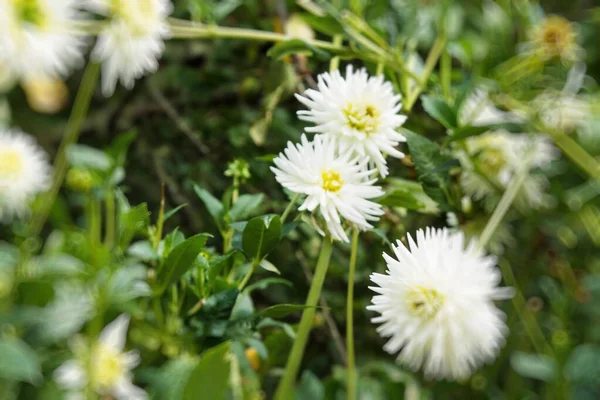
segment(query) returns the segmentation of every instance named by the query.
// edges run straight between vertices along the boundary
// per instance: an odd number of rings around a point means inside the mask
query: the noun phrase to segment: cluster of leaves
[[[362,60],[374,72],[378,61],[357,38],[366,36],[376,46],[411,48],[424,56],[431,49],[442,8],[437,2],[407,1],[378,2],[350,1],[354,15],[363,15],[369,31],[349,15],[323,1],[308,2],[308,11],[291,2],[228,1],[177,0],[175,15],[211,23],[276,30],[284,18],[281,8],[299,13],[322,39],[341,34],[349,45],[345,52],[325,51],[297,38],[273,45],[235,40],[169,42],[160,70],[128,92],[119,92],[109,100],[95,98],[84,128],[82,143],[68,148],[69,174],[41,238],[29,237],[21,222],[0,229],[0,398],[61,399],[63,394],[52,380],[52,370],[71,357],[67,341],[77,334],[95,338],[105,324],[122,312],[132,316],[128,345],[141,351],[142,365],[135,371],[136,381],[156,399],[232,398],[258,398],[272,393],[288,354],[321,237],[310,226],[310,218],[281,217],[288,202],[269,170],[269,162],[288,140],[298,140],[302,127],[294,116],[299,104],[290,96],[310,83],[310,71],[324,71],[331,56]],[[463,231],[477,233],[490,214],[477,203],[468,212],[461,207],[460,168],[449,149],[457,142],[499,126],[466,126],[459,124],[459,108],[475,80],[488,76],[516,99],[528,99],[542,87],[562,85],[564,71],[550,67],[515,77],[504,63],[518,52],[515,38],[524,39],[537,9],[517,1],[507,14],[483,12],[488,2],[449,2],[448,48],[453,58],[452,93],[442,94],[439,73],[434,75],[404,129],[411,162],[389,161],[392,176],[384,182],[386,214],[374,231],[363,236],[358,253],[355,314],[360,399],[382,399],[409,396],[428,398],[467,398],[476,397],[596,399],[599,395],[600,332],[597,328],[600,300],[599,203],[597,182],[589,181],[564,157],[552,165],[552,194],[559,202],[553,209],[508,215],[512,246],[505,246],[503,257],[515,272],[503,278],[521,292],[503,306],[511,333],[498,362],[481,370],[466,383],[432,383],[395,365],[369,321],[368,274],[386,269],[380,256],[390,242],[425,225],[445,226],[447,211],[458,213]],[[343,324],[349,248],[336,247],[296,396],[313,400],[344,396],[346,372],[338,331]],[[48,149],[57,149],[67,115],[43,117],[28,110],[20,90],[8,92],[14,123],[35,134]],[[581,23],[581,43],[588,51],[588,75],[600,78],[600,56],[595,41],[600,29],[597,9]],[[580,142],[595,158],[600,155],[600,143]],[[387,64],[383,71],[392,82],[398,72]],[[524,126],[502,125],[503,129],[519,132]],[[310,12],[310,5],[326,11],[321,16]],[[554,12],[569,12],[556,1]],[[583,10],[573,9],[570,16],[577,19]],[[394,82],[401,90],[411,83]],[[226,170],[226,163],[242,159],[235,164]]]

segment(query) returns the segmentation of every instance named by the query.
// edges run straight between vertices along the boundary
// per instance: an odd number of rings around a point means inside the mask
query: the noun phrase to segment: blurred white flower
[[[80,12],[77,8],[78,0],[0,0],[0,63],[4,64],[9,68],[13,75],[27,79],[36,76],[46,76],[53,77],[67,75],[72,67],[81,62],[85,41],[83,35],[76,30],[73,23],[81,17]]]
[[[306,128],[306,132],[314,132],[338,136],[341,153],[350,153],[369,157],[370,165],[376,166],[381,176],[386,177],[388,170],[384,154],[403,159],[404,154],[395,148],[401,142],[406,138],[395,130],[406,121],[406,116],[397,114],[401,109],[401,96],[394,93],[393,87],[389,82],[385,82],[383,76],[370,77],[364,68],[355,72],[352,67],[348,65],[345,78],[337,71],[318,75],[318,90],[309,89],[302,95],[295,96],[310,109],[297,111],[300,119],[314,123],[315,126]]]
[[[102,62],[102,90],[107,97],[113,94],[118,81],[128,89],[133,88],[135,81],[149,72],[155,72],[159,65],[158,61],[161,57],[164,49],[164,40],[170,36],[170,30],[167,19],[173,8],[172,3],[168,0],[145,0],[141,1],[121,0],[87,0],[88,9],[111,18],[110,23],[100,34],[92,55],[97,61]]]
[[[50,182],[51,168],[46,154],[35,141],[34,138],[19,131],[0,128],[0,220],[9,220],[15,217],[22,217],[27,213],[29,204],[35,195],[46,190]]]
[[[102,396],[108,396],[117,400],[141,400],[149,398],[147,393],[142,389],[132,384],[131,370],[139,364],[140,358],[136,351],[122,352],[125,346],[129,322],[130,318],[126,315],[121,315],[103,329],[98,340],[90,349],[86,349],[84,343],[72,343],[72,350],[78,358],[64,362],[54,373],[54,379],[60,387],[70,392],[68,398],[82,398],[84,389],[89,386],[94,392]]]
[[[498,109],[489,97],[489,90],[483,86],[473,89],[463,102],[458,113],[458,121],[460,126],[482,126],[512,122],[519,122],[521,119],[516,115],[510,112],[505,112]]]
[[[369,200],[383,195],[381,188],[373,185],[377,179],[371,179],[376,170],[367,170],[368,158],[340,151],[335,137],[328,135],[316,135],[311,143],[303,134],[300,143],[295,145],[289,142],[287,148],[274,161],[275,167],[271,168],[280,184],[292,192],[308,195],[299,210],[314,211],[318,206],[332,238],[348,242],[348,237],[344,230],[340,216],[362,229],[373,228],[369,221],[377,221],[383,213],[382,206]]]
[[[546,127],[563,132],[568,133],[578,128],[585,126],[592,113],[592,107],[589,101],[577,95],[583,84],[586,68],[584,63],[575,63],[569,72],[567,80],[563,89],[559,92],[546,91],[538,96],[532,101],[532,105],[539,115],[542,122]]]
[[[493,360],[504,343],[504,338],[508,330],[504,322],[505,316],[492,301],[509,298],[512,294],[512,288],[498,287],[502,276],[495,266],[495,257],[485,256],[472,240],[466,247],[463,233],[451,233],[444,229],[427,228],[416,232],[417,243],[408,235],[409,249],[399,241],[393,248],[396,258],[384,254],[388,269],[385,274],[373,273],[370,279],[377,285],[370,288],[377,293],[368,309],[380,313],[371,321],[381,325],[376,329],[382,337],[390,338],[383,349],[392,355],[398,353],[397,361],[413,370],[423,369],[426,376],[431,378],[455,380],[467,378],[478,367]]]
[[[494,207],[503,191],[507,188],[526,156],[531,153],[530,162],[530,169],[543,167],[559,156],[557,150],[548,138],[542,135],[514,134],[504,131],[492,131],[465,139],[466,147],[466,153],[462,148],[455,153],[462,166],[461,185],[465,193],[477,200],[485,200],[484,204],[489,208]],[[548,205],[550,200],[544,191],[548,181],[542,174],[530,173],[526,178],[515,200],[515,204],[522,209],[531,208],[537,208]]]

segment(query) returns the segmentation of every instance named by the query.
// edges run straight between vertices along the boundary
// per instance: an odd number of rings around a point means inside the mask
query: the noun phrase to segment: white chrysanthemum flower
[[[466,378],[478,367],[493,360],[503,344],[507,329],[504,320],[504,314],[494,305],[494,300],[506,299],[512,295],[512,289],[497,286],[501,280],[501,274],[495,266],[495,259],[477,248],[475,241],[471,241],[466,247],[463,233],[450,233],[444,229],[437,230],[428,228],[416,232],[417,243],[408,235],[409,249],[399,241],[393,248],[396,259],[384,253],[388,269],[385,274],[373,273],[370,278],[377,286],[370,288],[377,293],[368,309],[380,313],[372,321],[380,325],[377,329],[382,337],[390,338],[383,349],[392,355],[398,353],[397,361],[414,370],[423,368],[425,375],[431,378],[456,380]]]
[[[129,316],[121,315],[103,329],[97,342],[89,350],[84,343],[73,341],[72,348],[77,358],[63,363],[54,373],[54,379],[60,387],[69,391],[69,398],[82,398],[85,388],[89,386],[94,392],[102,396],[107,396],[119,400],[144,400],[149,397],[144,390],[132,384],[131,370],[139,364],[140,360],[139,354],[135,351],[123,352],[125,346],[129,321]]]
[[[318,90],[308,89],[304,94],[295,96],[310,109],[297,112],[300,119],[314,123],[315,127],[308,127],[305,131],[336,135],[338,139],[342,154],[348,152],[362,156],[368,156],[371,164],[376,166],[381,176],[385,177],[388,172],[384,153],[400,159],[405,155],[395,148],[401,142],[405,142],[406,138],[395,130],[406,121],[406,116],[397,114],[401,108],[401,96],[394,93],[393,87],[389,82],[385,82],[383,76],[370,77],[364,68],[355,72],[352,67],[348,65],[345,78],[337,71],[318,75]]]
[[[71,68],[82,61],[82,56],[84,41],[84,36],[75,29],[73,23],[81,17],[77,7],[78,0],[0,0],[0,63],[5,64],[15,76],[28,79],[33,77],[67,75]]]
[[[100,14],[110,16],[111,20],[109,24],[100,34],[92,56],[102,64],[102,89],[105,96],[110,96],[114,91],[119,80],[127,89],[133,88],[135,81],[149,72],[155,72],[159,65],[158,61],[161,57],[164,49],[164,40],[170,36],[170,30],[167,19],[174,8],[169,0],[146,0],[142,1],[120,0],[88,0],[88,8]]]
[[[530,169],[543,167],[558,157],[558,153],[547,137],[540,135],[514,134],[504,131],[491,131],[481,135],[467,138],[465,142],[468,154],[460,149],[456,154],[463,167],[461,178],[461,185],[465,193],[477,200],[485,200],[486,208],[493,208],[501,195],[515,176],[525,158],[529,155]],[[515,200],[515,204],[523,209],[530,208],[537,208],[549,205],[550,200],[545,193],[545,188],[548,184],[547,180],[543,175],[531,172],[526,178]]]
[[[373,228],[369,221],[377,221],[383,213],[382,206],[369,200],[383,195],[381,188],[373,185],[377,179],[371,179],[376,170],[367,170],[368,158],[354,155],[349,152],[340,152],[335,137],[328,135],[316,135],[311,143],[303,134],[300,143],[295,145],[289,142],[287,148],[274,161],[275,167],[271,168],[280,184],[292,192],[307,195],[299,210],[313,211],[318,207],[326,223],[331,236],[336,239],[348,242],[348,237],[342,225],[342,217],[362,229]]]
[[[9,220],[16,216],[21,217],[27,213],[29,204],[35,195],[47,189],[50,182],[51,167],[46,154],[39,146],[32,137],[17,130],[9,130],[0,128],[0,220]]]

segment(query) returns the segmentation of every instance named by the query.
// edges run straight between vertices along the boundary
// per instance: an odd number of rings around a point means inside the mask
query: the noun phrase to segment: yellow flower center
[[[567,50],[575,45],[575,32],[572,23],[564,18],[556,16],[551,16],[543,21],[539,34],[538,40],[542,45],[548,56],[558,56],[562,54]]]
[[[157,10],[154,0],[137,0],[133,1],[129,0],[110,0],[110,7],[113,17],[121,19],[129,25],[134,35],[143,35],[146,31],[148,25],[148,21],[155,17]]]
[[[445,296],[434,289],[429,289],[419,285],[416,285],[409,290],[406,300],[410,311],[415,315],[426,319],[430,319],[434,317],[442,307],[445,301]]]
[[[341,188],[344,182],[339,173],[335,171],[331,170],[323,170],[321,174],[322,180],[322,188],[327,191],[332,192],[338,192]]]
[[[92,352],[90,367],[90,381],[93,387],[100,389],[104,389],[112,387],[125,375],[127,371],[123,354],[101,343],[97,343]]]
[[[38,27],[43,27],[47,19],[39,0],[12,0],[17,16],[20,21],[34,25]]]
[[[22,155],[18,152],[14,150],[10,149],[0,149],[0,179],[13,179],[17,178],[24,168],[24,161]]]
[[[367,135],[376,132],[379,126],[379,121],[380,113],[378,109],[371,105],[356,105],[349,102],[343,110],[343,112],[346,118],[348,126]]]

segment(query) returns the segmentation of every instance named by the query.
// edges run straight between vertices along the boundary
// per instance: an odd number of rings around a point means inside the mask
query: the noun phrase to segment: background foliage
[[[125,311],[133,316],[128,343],[141,351],[143,363],[136,371],[136,381],[158,399],[201,398],[268,398],[274,389],[290,347],[300,305],[304,302],[321,237],[300,218],[282,225],[279,216],[290,201],[269,171],[271,156],[280,152],[288,140],[298,141],[304,125],[294,116],[300,105],[292,94],[311,86],[317,73],[328,70],[331,53],[320,51],[293,56],[283,47],[274,52],[272,43],[239,40],[170,40],[158,72],[138,82],[132,92],[121,89],[108,100],[96,92],[78,145],[69,150],[69,175],[40,239],[26,236],[23,223],[0,227],[0,337],[0,398],[62,399],[51,377],[52,370],[68,357],[67,340],[77,332],[93,336],[112,318]],[[529,28],[544,10],[578,22],[579,43],[586,51],[587,75],[584,92],[596,94],[600,57],[597,39],[600,32],[600,10],[585,1],[549,1],[540,3],[524,1],[497,1],[506,13],[494,19],[481,11],[484,1],[453,2],[450,6],[449,46],[452,56],[452,93],[443,100],[437,71],[404,126],[430,139],[414,138],[408,146],[414,162],[388,159],[392,177],[387,179],[386,214],[375,231],[361,236],[356,281],[355,320],[360,399],[417,398],[561,398],[594,399],[600,397],[600,257],[600,208],[598,186],[564,157],[554,163],[550,172],[555,207],[524,213],[513,209],[507,220],[508,239],[502,248],[505,283],[520,289],[513,301],[502,304],[511,333],[497,362],[480,370],[469,381],[454,383],[428,381],[395,365],[393,357],[385,353],[365,306],[371,301],[368,274],[386,269],[381,254],[391,241],[426,225],[446,226],[446,211],[455,211],[465,232],[480,232],[490,214],[476,201],[469,213],[426,187],[440,185],[454,188],[459,178],[446,158],[434,161],[446,171],[419,171],[419,147],[445,143],[447,129],[456,127],[456,106],[469,87],[481,77],[496,78],[499,86],[519,99],[529,99],[547,87],[562,88],[568,68],[551,64],[519,81],[498,74],[501,64],[515,55]],[[426,56],[435,38],[435,20],[443,2],[390,0],[337,5],[328,17],[316,17],[293,1],[177,0],[174,16],[222,25],[281,31],[289,15],[301,13],[323,41],[343,30],[334,12],[351,5],[392,46],[406,45]],[[336,245],[303,367],[296,398],[310,400],[344,398],[345,385],[343,330],[349,246]],[[27,105],[27,92],[17,87],[5,94],[4,107],[10,106],[10,122],[35,135],[50,154],[56,153],[82,73],[77,73],[66,82],[71,99],[57,115],[42,115]],[[107,239],[103,219],[106,198],[114,198],[117,211],[117,235]],[[595,138],[577,139],[594,157],[600,155],[600,136],[595,129]],[[255,260],[260,267],[243,293],[236,287]],[[419,180],[437,205],[420,192]],[[232,193],[239,192],[236,204],[230,206]],[[373,74],[377,63],[365,62]],[[395,75],[389,68],[384,70],[390,80]],[[161,217],[161,200],[167,214]],[[225,363],[222,354],[233,354]]]

